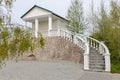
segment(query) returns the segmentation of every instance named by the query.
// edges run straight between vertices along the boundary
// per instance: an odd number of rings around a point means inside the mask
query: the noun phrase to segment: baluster
[[[90,43],[89,38],[87,38],[87,41],[89,45]]]
[[[77,46],[81,47],[80,46],[80,41],[78,37],[77,38]]]
[[[96,41],[93,41],[93,46],[96,50]]]
[[[102,46],[103,45],[99,44],[99,51],[101,55],[102,53]]]
[[[93,47],[92,44],[93,44],[91,39],[90,42],[90,46]]]
[[[68,40],[70,41],[70,33],[68,33],[68,37],[69,39]]]
[[[71,43],[72,41],[72,37],[73,35],[71,33]]]
[[[98,44],[100,44],[96,42],[96,50],[98,50]]]
[[[67,38],[66,31],[65,32],[65,38]]]
[[[64,34],[64,39],[65,37],[65,32],[63,32]]]
[[[74,34],[74,42],[76,45],[76,36]]]

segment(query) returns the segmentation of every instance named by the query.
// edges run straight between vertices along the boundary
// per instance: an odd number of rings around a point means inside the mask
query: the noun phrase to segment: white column
[[[50,34],[50,30],[52,30],[52,18],[51,14],[48,18],[48,26],[49,36]]]
[[[39,24],[38,19],[37,17],[35,20],[35,37],[38,38],[38,28]]]
[[[57,27],[58,25],[57,29],[58,27],[58,33],[57,31],[59,37],[60,35],[60,22],[61,21],[57,20]]]

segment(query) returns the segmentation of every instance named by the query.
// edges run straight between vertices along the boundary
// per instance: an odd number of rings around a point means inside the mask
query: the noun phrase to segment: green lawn
[[[120,63],[112,64],[111,62],[111,72],[114,73],[120,73]]]

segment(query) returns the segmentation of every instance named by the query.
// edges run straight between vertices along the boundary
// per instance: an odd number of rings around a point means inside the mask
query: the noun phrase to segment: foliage
[[[67,17],[68,21],[69,21],[67,26],[68,30],[69,30],[74,33],[83,33],[86,28],[85,25],[86,27],[85,18],[83,16],[83,11],[82,2],[79,0],[72,0],[71,6],[69,8],[67,13]]]
[[[111,8],[110,13],[106,13],[108,12],[106,11],[103,3],[102,2],[101,8],[98,16],[97,14],[93,15],[95,16],[94,18],[97,24],[98,25],[94,25],[97,26],[98,31],[94,31],[94,34],[92,34],[93,37],[97,39],[105,42],[105,43],[108,47],[110,51],[111,55],[112,70],[119,69],[118,71],[120,71],[120,66],[117,67],[114,65],[119,64],[120,64],[120,7],[119,2],[112,0],[111,1]]]
[[[0,4],[4,1],[5,3],[8,7],[12,7],[12,5],[13,1],[16,1],[14,0],[0,0]]]
[[[43,48],[43,47],[45,43],[45,41],[43,37],[42,36],[41,34],[39,37],[39,38],[32,37],[29,31],[29,30],[18,27],[7,27],[2,25],[1,27],[0,25],[0,67],[2,66],[5,61],[6,60],[10,58],[13,59],[18,57],[22,55],[23,55],[24,52],[29,51],[33,51],[36,47]]]
[[[111,64],[111,72],[114,73],[120,73],[120,64],[118,63],[116,64]]]

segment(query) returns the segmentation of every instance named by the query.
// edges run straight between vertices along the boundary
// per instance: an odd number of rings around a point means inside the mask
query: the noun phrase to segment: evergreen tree
[[[83,9],[82,2],[79,0],[72,0],[71,5],[68,10],[67,15],[67,17],[68,21],[69,21],[67,26],[68,30],[69,30],[74,33],[83,33],[86,28],[85,25],[86,27],[85,19],[83,15]]]

